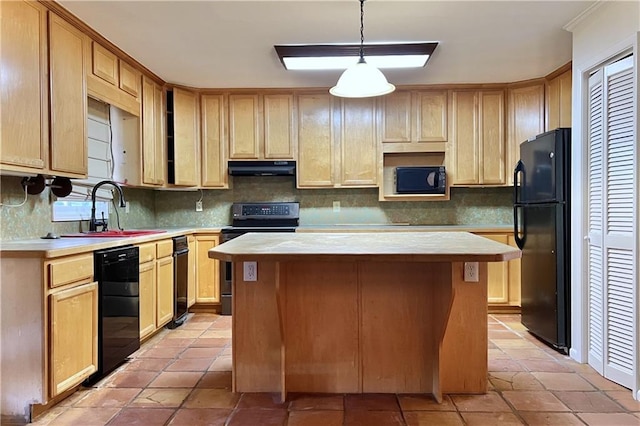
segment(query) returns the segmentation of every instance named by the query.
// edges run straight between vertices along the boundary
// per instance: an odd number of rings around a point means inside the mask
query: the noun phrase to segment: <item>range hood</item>
[[[295,176],[296,166],[296,161],[281,161],[278,160],[274,161],[228,161],[228,174],[234,176]]]

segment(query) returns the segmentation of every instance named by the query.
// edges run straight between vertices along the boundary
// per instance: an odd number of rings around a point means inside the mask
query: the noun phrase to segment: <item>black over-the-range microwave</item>
[[[413,166],[409,167],[396,167],[395,173],[396,189],[396,193],[401,194],[445,194],[446,186],[446,174],[444,166]]]

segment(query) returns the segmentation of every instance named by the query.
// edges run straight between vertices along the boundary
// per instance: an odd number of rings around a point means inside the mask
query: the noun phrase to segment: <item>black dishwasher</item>
[[[174,313],[172,321],[167,324],[167,328],[173,329],[183,324],[187,317],[188,309],[188,258],[189,254],[188,245],[188,241],[186,236],[172,237],[174,250],[173,254],[174,260]]]
[[[98,301],[98,370],[86,381],[85,385],[94,383],[112,371],[123,362],[140,347],[139,320],[139,248],[128,245],[94,252],[94,270],[95,278],[98,283],[99,296]]]

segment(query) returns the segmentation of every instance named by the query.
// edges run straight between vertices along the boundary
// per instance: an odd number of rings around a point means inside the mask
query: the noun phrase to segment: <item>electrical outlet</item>
[[[199,201],[196,201],[195,211],[198,212],[202,212],[203,210],[203,204],[201,200],[197,200]]]
[[[253,282],[257,281],[257,262],[253,261],[248,261],[250,262],[243,262],[243,281],[248,282]]]
[[[125,212],[127,215],[130,211],[130,206],[129,201],[126,201],[125,206]]]
[[[464,262],[464,282],[479,282],[479,262]]]
[[[340,201],[333,201],[333,212],[340,212],[341,208]]]

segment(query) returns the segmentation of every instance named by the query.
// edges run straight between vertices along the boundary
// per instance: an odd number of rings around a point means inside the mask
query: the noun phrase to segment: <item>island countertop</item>
[[[461,261],[498,262],[519,258],[521,254],[520,250],[467,232],[442,232],[420,233],[394,232],[378,233],[248,233],[211,249],[208,254],[210,258],[228,261],[260,260],[269,261],[282,261],[305,258],[316,260],[338,260],[351,261],[356,260],[377,261],[430,262],[452,262]]]

